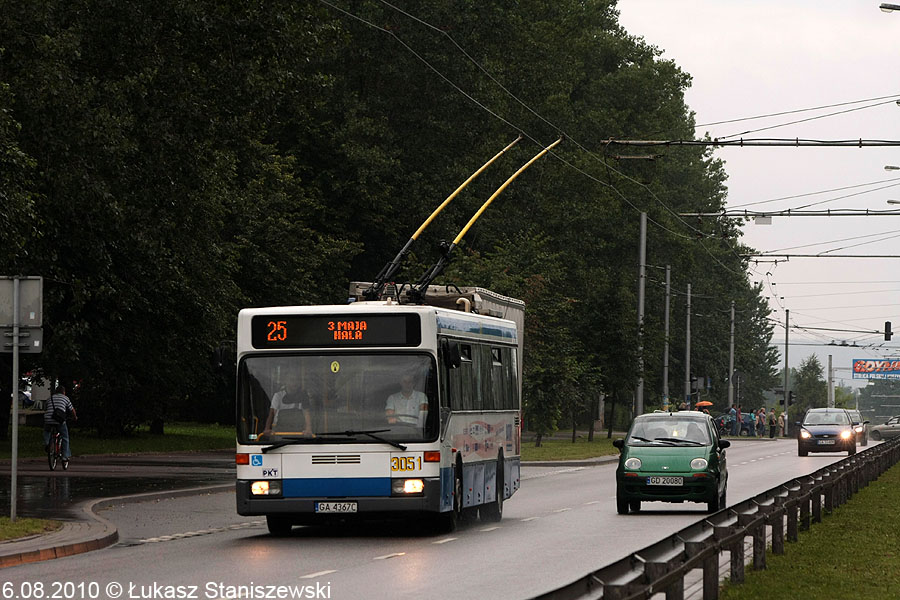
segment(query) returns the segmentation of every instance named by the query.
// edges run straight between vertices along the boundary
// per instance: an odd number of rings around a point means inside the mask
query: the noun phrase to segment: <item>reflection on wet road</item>
[[[17,479],[17,514],[23,517],[37,517],[63,520],[76,518],[75,509],[82,502],[92,499],[218,484],[234,481],[234,450],[203,453],[183,453],[125,456],[90,456],[73,458],[69,470],[50,471],[45,459],[25,459],[19,461]],[[10,461],[3,461],[0,465],[0,506],[10,507]]]

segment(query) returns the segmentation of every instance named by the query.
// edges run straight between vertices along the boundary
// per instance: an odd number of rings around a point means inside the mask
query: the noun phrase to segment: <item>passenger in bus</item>
[[[262,437],[271,436],[274,428],[276,435],[300,435],[313,436],[311,412],[311,401],[307,392],[301,388],[300,382],[293,376],[289,376],[284,387],[273,395],[270,407]]]
[[[402,423],[423,427],[428,408],[428,400],[426,395],[422,392],[414,389],[414,378],[410,375],[404,375],[401,379],[401,390],[389,396],[386,402],[385,411],[389,424]]]

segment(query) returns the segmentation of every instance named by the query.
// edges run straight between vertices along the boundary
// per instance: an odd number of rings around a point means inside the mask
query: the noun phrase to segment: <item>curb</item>
[[[618,462],[619,458],[618,454],[585,459],[562,460],[556,461],[522,461],[520,466],[537,467],[558,467],[581,466],[586,467]]]
[[[118,504],[142,502],[207,493],[225,492],[234,489],[234,482],[209,486],[136,494],[91,500],[81,504],[82,519],[75,522],[64,523],[62,529],[39,537],[20,540],[22,544],[31,545],[33,541],[38,541],[38,547],[34,549],[4,553],[3,544],[0,544],[0,569],[23,564],[55,559],[100,549],[110,546],[118,541],[118,530],[112,522],[97,514],[96,511]],[[62,541],[66,538],[77,537],[79,529],[84,529],[87,525],[88,533],[75,541]],[[55,544],[50,538],[55,537],[63,539]],[[5,543],[15,547],[17,541],[10,541]],[[49,543],[45,546],[39,544],[42,539]]]

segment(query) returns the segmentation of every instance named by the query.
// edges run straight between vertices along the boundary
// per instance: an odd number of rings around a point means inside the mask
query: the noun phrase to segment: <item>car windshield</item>
[[[803,425],[849,425],[849,419],[846,413],[842,411],[814,412],[810,411],[804,418]]]
[[[255,355],[243,359],[238,370],[237,425],[238,442],[245,444],[269,444],[289,441],[299,443],[339,442],[378,443],[379,438],[393,442],[412,442],[436,439],[438,426],[437,386],[433,358],[423,354],[360,354]]]
[[[670,417],[652,417],[635,420],[629,433],[626,443],[633,446],[648,445],[709,445],[711,442],[708,429],[704,421],[694,418],[679,418],[675,416]]]
[[[848,411],[849,416],[851,421],[854,423],[858,423],[862,420],[859,412],[857,411]]]

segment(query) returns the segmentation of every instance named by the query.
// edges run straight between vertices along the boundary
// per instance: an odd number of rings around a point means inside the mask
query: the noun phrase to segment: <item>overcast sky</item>
[[[754,129],[882,102],[880,106],[739,136],[745,138],[900,139],[900,60],[900,12],[882,13],[876,0],[619,0],[620,23],[630,33],[655,46],[694,79],[685,99],[700,124],[894,95],[896,98],[762,119],[697,128],[698,136],[724,137]],[[887,199],[900,199],[900,171],[885,171],[884,165],[900,165],[900,148],[721,148],[715,155],[726,162],[729,207],[751,210],[781,210],[819,203],[807,209],[893,209]],[[885,320],[892,320],[894,330],[900,330],[900,259],[852,258],[792,258],[786,262],[752,264],[751,278],[765,283],[777,325],[774,340],[783,352],[785,309],[790,311],[790,325],[851,330],[882,331]],[[852,217],[775,217],[770,226],[749,222],[743,227],[745,243],[762,252],[788,249],[783,253],[883,254],[900,255],[900,216]],[[825,367],[832,353],[836,379],[851,385],[851,359],[900,356],[900,333],[888,344],[880,334],[791,329],[789,359],[792,367],[814,352]],[[751,203],[876,182],[868,186],[762,204]],[[832,341],[882,347],[844,348],[825,345]]]

